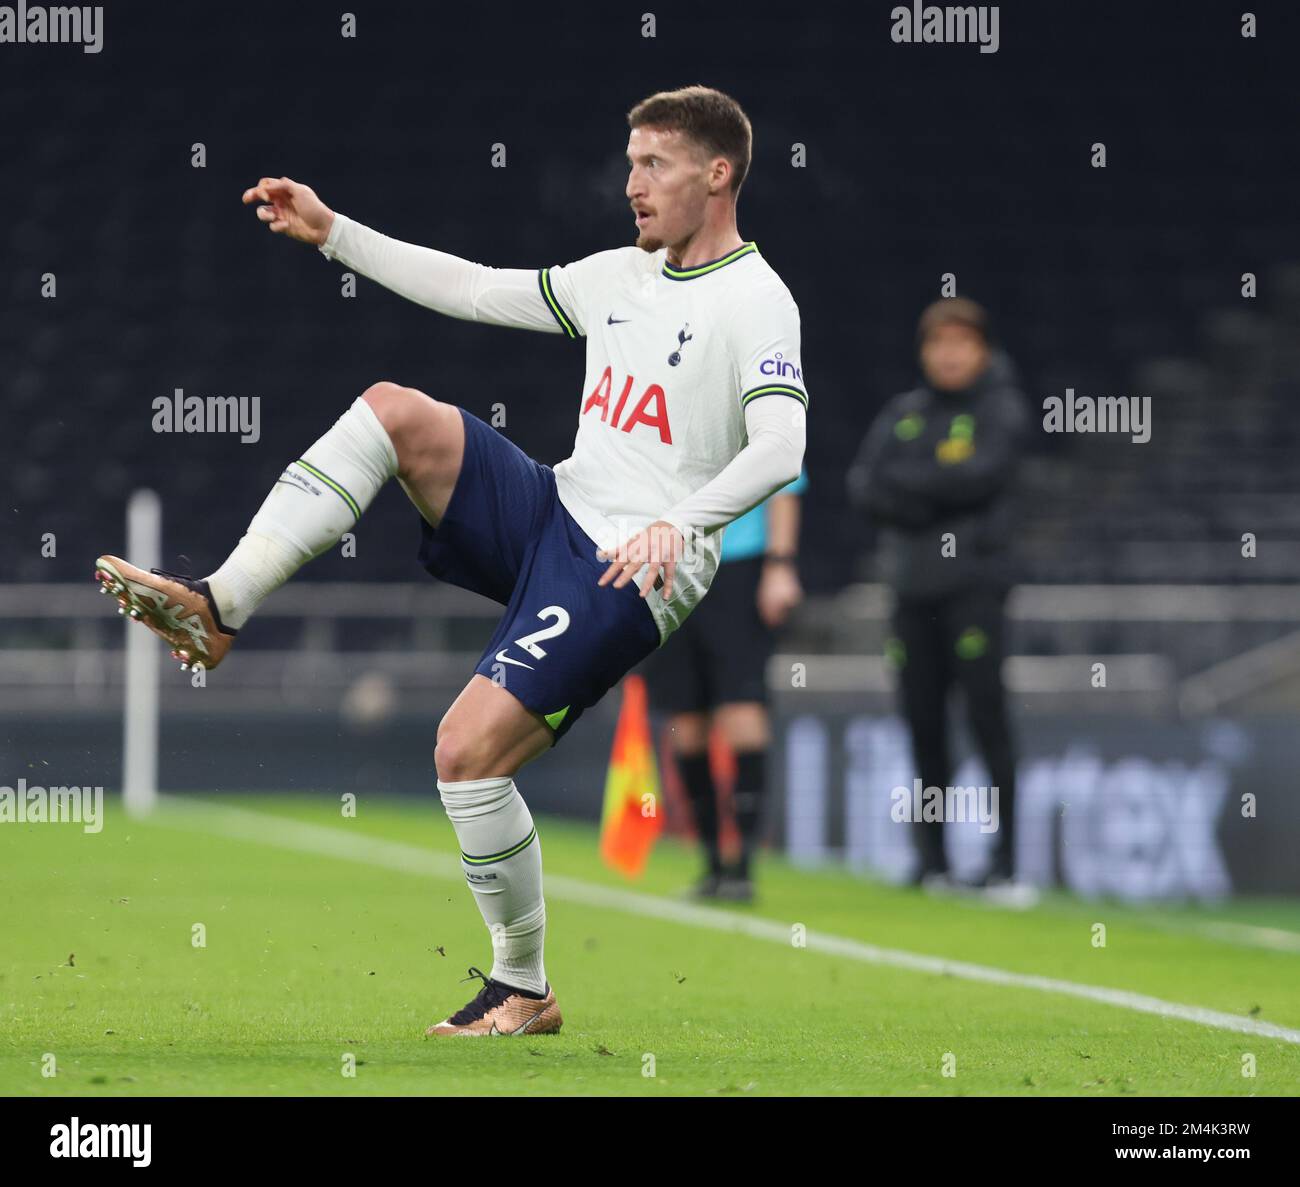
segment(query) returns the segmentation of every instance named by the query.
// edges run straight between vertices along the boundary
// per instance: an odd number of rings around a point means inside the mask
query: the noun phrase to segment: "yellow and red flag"
[[[643,676],[632,674],[622,680],[623,695],[607,775],[601,826],[600,853],[606,864],[629,877],[637,877],[643,872],[648,856],[662,827],[663,807],[649,715],[646,688]]]

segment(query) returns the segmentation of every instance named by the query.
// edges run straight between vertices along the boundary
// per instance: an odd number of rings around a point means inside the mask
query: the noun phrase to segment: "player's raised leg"
[[[104,591],[117,596],[123,613],[143,622],[171,644],[176,658],[214,668],[221,662],[238,631],[266,597],[308,561],[328,550],[354,525],[387,479],[397,476],[425,518],[436,526],[454,490],[464,448],[464,428],[459,410],[412,389],[383,381],[368,388],[325,434],[284,470],[227,561],[205,580],[155,569],[148,573],[113,555],[99,557],[95,571]]]
[[[467,1005],[425,1032],[430,1037],[540,1034],[559,1031],[562,1021],[554,993],[546,979],[543,957],[546,918],[543,894],[540,844],[532,818],[512,778],[521,766],[552,747],[552,728],[511,693],[480,674],[474,676],[441,721],[435,755],[440,796],[458,837],[464,871],[492,940],[494,961],[490,977],[470,969],[483,980],[483,988]]]

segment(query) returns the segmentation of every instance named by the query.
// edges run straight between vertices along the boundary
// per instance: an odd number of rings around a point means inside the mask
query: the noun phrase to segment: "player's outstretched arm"
[[[283,177],[277,179],[264,177],[254,186],[245,191],[242,199],[245,205],[260,203],[256,210],[257,217],[274,233],[287,235],[293,239],[320,247],[325,243],[336,215],[321,201],[310,187]]]
[[[502,269],[487,267],[447,253],[390,238],[328,208],[309,186],[284,178],[264,178],[243,193],[244,204],[258,203],[257,216],[271,231],[318,247],[323,253],[414,302],[455,318],[560,333],[562,328],[546,304],[534,269]]]
[[[572,332],[555,316],[540,286],[538,269],[494,269],[444,252],[390,238],[327,207],[309,187],[286,178],[264,178],[242,195],[245,204],[259,203],[256,216],[272,231],[317,246],[322,253],[410,300],[451,317],[553,333]]]

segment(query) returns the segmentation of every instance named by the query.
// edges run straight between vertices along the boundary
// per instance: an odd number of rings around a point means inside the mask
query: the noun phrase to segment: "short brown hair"
[[[992,341],[987,311],[975,301],[965,298],[943,298],[932,303],[923,311],[918,321],[917,332],[917,342],[920,346],[932,332],[940,326],[954,324],[963,326],[978,333],[988,345]]]
[[[752,126],[744,111],[734,99],[718,90],[700,85],[693,85],[676,90],[660,92],[641,101],[627,113],[629,128],[648,126],[668,131],[680,131],[712,156],[724,156],[732,165],[731,191],[736,197],[749,171],[752,151]]]

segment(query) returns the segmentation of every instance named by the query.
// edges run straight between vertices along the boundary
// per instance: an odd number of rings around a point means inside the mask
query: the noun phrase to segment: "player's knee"
[[[391,436],[404,427],[405,423],[409,418],[410,408],[419,392],[390,381],[381,381],[371,385],[362,393],[362,397],[369,405]]]
[[[441,424],[442,410],[449,406],[440,404],[423,392],[389,381],[381,381],[371,385],[361,395],[370,406],[391,440],[399,460],[399,472],[436,442]]]
[[[438,777],[443,782],[461,781],[484,777],[482,747],[481,742],[476,742],[465,729],[450,723],[445,719],[439,727],[434,759]]]
[[[765,748],[769,741],[768,720],[765,707],[760,701],[746,701],[719,706],[716,715],[717,724],[731,749],[748,750]]]
[[[680,757],[694,757],[707,751],[709,731],[709,716],[703,713],[678,713],[672,715],[669,721],[674,754]]]

